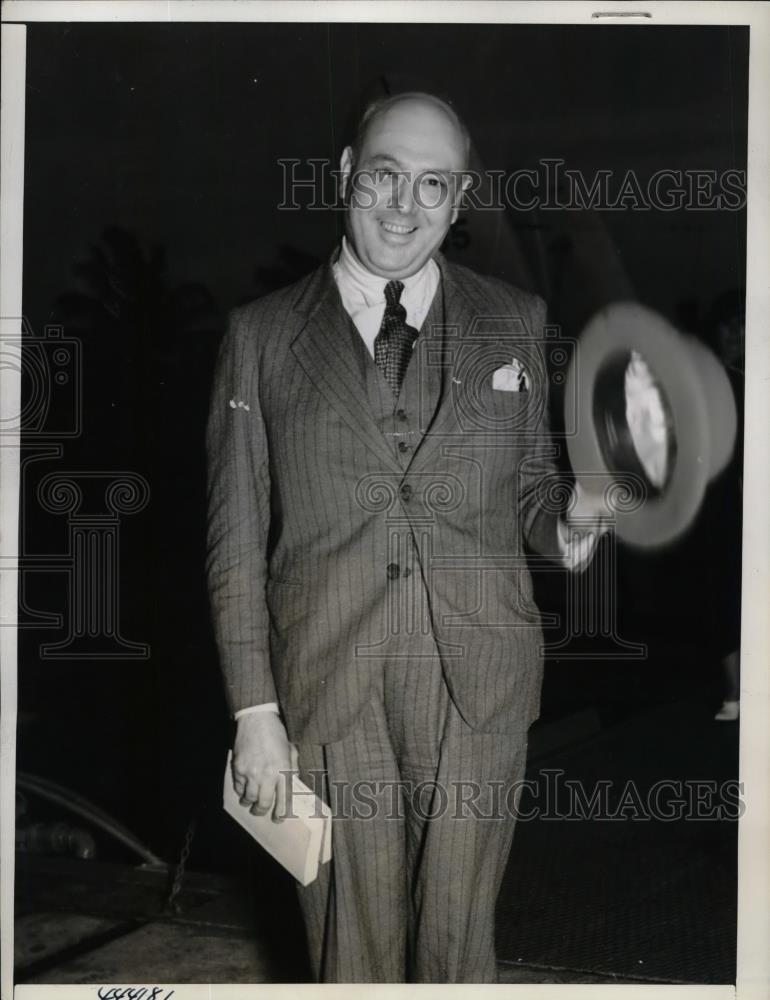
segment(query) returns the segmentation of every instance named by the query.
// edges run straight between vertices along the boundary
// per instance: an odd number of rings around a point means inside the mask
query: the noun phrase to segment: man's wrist
[[[272,712],[276,714],[280,714],[278,704],[274,702],[269,702],[247,707],[238,710],[234,712],[233,717],[236,722],[249,715],[266,712]]]

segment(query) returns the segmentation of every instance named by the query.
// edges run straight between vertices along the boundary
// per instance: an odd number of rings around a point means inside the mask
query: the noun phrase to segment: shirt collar
[[[360,298],[369,307],[385,301],[384,289],[389,279],[372,273],[362,265],[354,254],[345,236],[343,235],[341,249],[337,262],[338,274],[349,292]],[[414,274],[401,280],[406,290],[414,289],[425,281],[431,261],[429,260]]]

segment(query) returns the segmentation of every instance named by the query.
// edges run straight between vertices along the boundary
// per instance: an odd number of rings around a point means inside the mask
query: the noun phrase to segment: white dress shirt
[[[343,237],[341,251],[337,260],[333,265],[333,274],[345,309],[352,319],[370,354],[374,358],[374,342],[381,326],[386,304],[384,290],[390,279],[368,272],[354,255],[346,239]],[[440,280],[440,271],[434,260],[430,259],[414,274],[401,280],[404,287],[399,301],[406,311],[406,322],[419,331],[429,311]]]

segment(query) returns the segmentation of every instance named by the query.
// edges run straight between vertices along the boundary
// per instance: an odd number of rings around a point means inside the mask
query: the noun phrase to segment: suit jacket
[[[542,673],[542,635],[523,543],[545,554],[556,552],[553,452],[546,419],[548,377],[541,350],[546,307],[540,299],[439,257],[443,322],[421,331],[406,377],[419,392],[410,398],[415,445],[405,458],[372,412],[362,371],[329,262],[299,282],[234,311],[217,361],[207,435],[209,471],[208,581],[215,631],[231,710],[269,701],[279,702],[291,740],[328,743],[345,737],[367,704],[373,678],[390,656],[408,656],[418,666],[438,656],[455,705],[470,726],[482,731],[521,732],[538,716]],[[494,371],[515,360],[527,373],[520,392],[495,389]]]

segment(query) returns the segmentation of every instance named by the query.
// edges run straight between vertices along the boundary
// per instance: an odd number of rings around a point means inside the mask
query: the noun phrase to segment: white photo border
[[[281,3],[246,0],[4,0],[2,11],[2,274],[0,304],[3,329],[16,323],[11,336],[17,337],[21,313],[23,210],[26,23],[51,21],[132,22],[337,22],[607,24],[645,24],[652,30],[663,25],[746,25],[750,26],[748,180],[744,505],[741,677],[740,771],[747,808],[739,823],[737,986],[601,985],[602,998],[649,997],[765,1000],[770,993],[770,638],[770,368],[770,137],[768,109],[770,93],[770,7],[767,3],[673,2],[541,2],[429,0],[355,2],[348,0],[291,0]],[[0,452],[0,656],[2,701],[0,783],[2,1000],[71,1000],[97,997],[96,986],[13,986],[13,895],[17,560],[19,440],[5,437]],[[442,1000],[455,991],[464,998],[496,991],[499,996],[596,1000],[597,986],[567,985],[445,986],[366,986],[367,998],[402,996],[415,989],[424,1000]],[[163,984],[180,1000],[252,1000],[258,988],[260,997],[317,996],[360,997],[363,986]],[[0,365],[0,418],[7,420],[20,411],[20,374]]]

